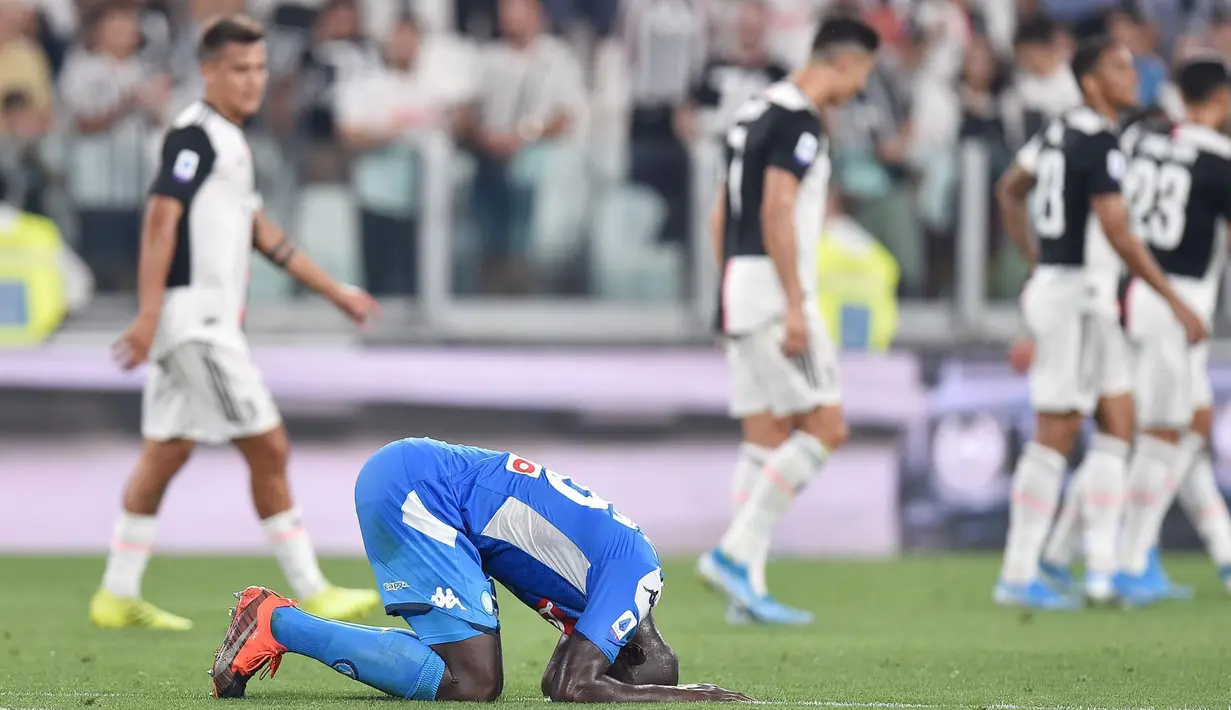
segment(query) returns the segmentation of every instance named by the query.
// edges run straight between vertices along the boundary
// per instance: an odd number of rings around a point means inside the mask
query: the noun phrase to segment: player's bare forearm
[[[302,251],[297,251],[288,261],[285,266],[287,273],[300,283],[332,302],[337,301],[343,287]]]
[[[1134,235],[1130,229],[1128,211],[1122,196],[1117,193],[1095,196],[1091,203],[1110,244],[1125,263],[1131,273],[1145,282],[1169,303],[1175,303],[1178,298],[1169,281],[1144,243]]]
[[[803,303],[803,293],[798,271],[798,248],[794,222],[795,203],[800,181],[791,173],[781,168],[771,167],[765,173],[762,219],[764,244],[767,253],[774,265],[789,306],[797,306]]]
[[[724,256],[725,209],[726,199],[725,182],[724,186],[719,189],[711,207],[709,218],[709,227],[715,259],[721,268]]]
[[[160,195],[152,195],[147,202],[142,225],[138,274],[138,295],[139,313],[142,317],[157,318],[161,313],[169,269],[175,253],[177,229],[184,210],[183,204],[176,199]]]
[[[710,702],[717,700],[705,691],[677,686],[647,685],[630,685],[605,677],[600,677],[584,683],[579,682],[566,685],[563,693],[551,697],[552,702],[580,702],[603,703],[626,702]]]
[[[1037,260],[1037,247],[1030,235],[1027,205],[1027,198],[1036,178],[1019,166],[1013,165],[997,183],[996,194],[1004,226],[1015,247],[1032,268]]]
[[[612,664],[600,649],[579,633],[574,633],[559,644],[548,668],[554,668],[554,676],[544,684],[544,689],[552,702],[690,702],[748,700],[747,696],[713,686],[677,686],[653,684],[633,684],[620,681],[607,674]]]
[[[294,248],[284,230],[275,223],[263,212],[258,212],[254,219],[254,247],[274,263],[282,268],[295,280],[334,303],[339,301],[343,287],[304,253]]]

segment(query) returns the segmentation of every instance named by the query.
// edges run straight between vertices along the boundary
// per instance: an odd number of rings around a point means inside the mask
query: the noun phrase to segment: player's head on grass
[[[817,30],[808,62],[796,76],[796,84],[819,106],[839,105],[858,95],[865,87],[868,77],[876,64],[876,53],[879,46],[879,36],[871,27],[855,17],[838,16],[825,20]]]
[[[1102,114],[1115,113],[1134,107],[1137,103],[1138,79],[1130,51],[1122,45],[1113,42],[1103,35],[1084,40],[1079,44],[1071,62],[1072,73],[1078,82],[1087,105]]]
[[[233,120],[241,121],[259,112],[268,81],[267,54],[264,31],[258,22],[242,15],[230,15],[212,19],[201,34],[198,46],[198,53],[205,82],[205,99],[217,110]]]
[[[1217,56],[1197,56],[1183,63],[1175,70],[1173,79],[1183,99],[1189,121],[1214,128],[1223,126],[1231,113],[1231,76],[1225,63]]]

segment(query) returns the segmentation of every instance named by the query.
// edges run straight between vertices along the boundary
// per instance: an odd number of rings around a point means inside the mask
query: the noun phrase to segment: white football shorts
[[[192,341],[175,346],[156,362],[151,362],[143,394],[142,433],[145,438],[158,441],[185,439],[205,443],[219,443],[266,433],[281,425],[281,416],[247,349],[198,341]]]
[[[1115,317],[1092,311],[1073,301],[1062,289],[1027,288],[1022,297],[1023,317],[1035,342],[1035,357],[1029,375],[1031,403],[1035,412],[1054,413],[1078,412],[1087,416],[1093,413],[1100,398],[1130,394],[1133,390],[1131,352],[1122,327]]]
[[[806,413],[823,406],[835,406],[841,402],[838,354],[821,318],[815,315],[808,315],[808,347],[800,356],[788,357],[782,350],[785,328],[781,322],[772,322],[743,335],[727,335],[726,353],[732,376],[730,415],[738,419],[766,412],[782,417]]]
[[[1194,413],[1212,405],[1212,390],[1208,373],[1209,343],[1190,345],[1182,327],[1162,298],[1146,285],[1134,283],[1125,295],[1129,336],[1136,351],[1136,411],[1140,427],[1183,430],[1189,427]]]

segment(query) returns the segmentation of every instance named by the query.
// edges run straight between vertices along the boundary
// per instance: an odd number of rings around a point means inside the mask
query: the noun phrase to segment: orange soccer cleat
[[[232,611],[232,620],[222,643],[215,656],[214,664],[209,673],[213,681],[215,698],[236,698],[243,697],[249,679],[268,665],[266,672],[271,678],[276,672],[286,648],[274,639],[271,629],[272,612],[278,608],[298,606],[298,602],[286,598],[264,587],[252,586],[235,594],[240,603]]]

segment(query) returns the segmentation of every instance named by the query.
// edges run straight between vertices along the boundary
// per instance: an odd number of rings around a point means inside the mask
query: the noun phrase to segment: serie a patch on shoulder
[[[200,155],[194,151],[187,149],[181,149],[177,155],[172,170],[172,175],[177,181],[185,183],[189,182],[196,176],[200,163]]]
[[[1124,153],[1119,150],[1110,150],[1107,155],[1107,171],[1109,176],[1114,180],[1118,182],[1122,181],[1127,171],[1127,161]]]
[[[798,139],[794,149],[794,157],[800,164],[806,166],[812,164],[816,158],[819,147],[819,142],[818,137],[810,133],[802,133]]]

